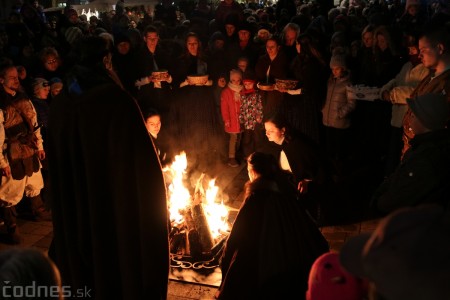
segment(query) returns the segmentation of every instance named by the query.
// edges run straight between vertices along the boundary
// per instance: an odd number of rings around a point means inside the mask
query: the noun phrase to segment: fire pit
[[[210,180],[205,186],[206,179],[203,173],[197,180],[193,193],[190,192],[185,180],[185,171],[187,167],[187,160],[185,152],[177,156],[173,164],[163,170],[168,187],[168,196],[169,200],[168,205],[170,216],[170,232],[169,236],[170,248],[171,266],[179,268],[204,269],[214,269],[219,265],[218,260],[221,254],[231,226],[228,222],[228,210],[219,197],[219,189],[215,184],[215,179]]]

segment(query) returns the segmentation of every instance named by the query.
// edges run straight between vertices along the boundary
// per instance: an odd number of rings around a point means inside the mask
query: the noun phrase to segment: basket
[[[380,99],[380,88],[375,87],[371,87],[360,85],[354,85],[352,86],[347,86],[346,89],[347,93],[347,97],[350,99],[362,100],[369,101],[373,101],[377,99]]]
[[[152,75],[153,79],[163,81],[161,80],[165,80],[168,76],[169,74],[167,70],[158,70],[160,71],[156,71],[152,72]]]
[[[294,89],[297,85],[298,81],[297,80],[293,80],[285,79],[287,80],[281,79],[275,79],[275,84],[278,90],[290,90]]]
[[[190,75],[186,77],[189,81],[195,85],[203,85],[207,83],[209,76],[207,75]]]
[[[258,86],[259,89],[263,91],[273,91],[274,89],[274,85],[270,83],[259,83]]]

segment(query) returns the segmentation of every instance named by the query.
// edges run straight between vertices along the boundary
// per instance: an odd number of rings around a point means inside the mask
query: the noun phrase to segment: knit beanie
[[[272,36],[272,35],[269,30],[268,30],[264,28],[260,29],[259,29],[257,33],[257,35],[262,37],[263,36],[269,38],[273,37]]]
[[[110,42],[111,45],[114,45],[114,36],[111,34],[107,32],[103,32],[105,33],[100,33],[98,36],[103,38]]]
[[[256,76],[255,72],[254,72],[250,70],[246,70],[243,74],[242,78],[243,78],[242,82],[251,82],[255,83],[256,81]]]
[[[330,64],[330,68],[336,67],[340,67],[344,69],[347,69],[346,59],[347,58],[343,55],[337,54],[339,55],[334,55],[331,57]]]
[[[113,36],[113,40],[115,45],[118,45],[123,42],[128,42],[131,46],[131,40],[129,36],[126,34],[121,32],[119,33],[118,33]]]
[[[209,43],[212,44],[217,40],[220,40],[225,41],[225,37],[224,35],[221,31],[218,31],[214,32],[211,36],[209,40]]]
[[[414,114],[425,127],[431,130],[443,129],[448,121],[450,112],[449,104],[447,100],[446,96],[439,94],[425,94],[412,99],[407,99],[407,103],[409,107]]]
[[[232,69],[229,74],[230,78],[234,75],[238,75],[241,77],[241,81],[242,79],[243,74],[242,71],[239,69]]]
[[[236,14],[232,13],[231,13],[227,15],[224,21],[224,24],[227,25],[227,24],[234,25],[236,28],[239,23],[239,18]]]
[[[67,28],[67,30],[65,32],[65,37],[67,41],[70,45],[74,44],[75,42],[83,36],[81,29],[75,26],[74,26]]]
[[[50,79],[50,88],[52,92],[55,90],[61,89],[63,88],[63,84],[61,79],[57,77],[54,77]]]
[[[244,21],[240,23],[238,27],[237,32],[242,31],[247,31],[252,35],[254,31],[254,27],[251,23],[247,21]]]
[[[318,257],[312,266],[311,269],[308,282],[308,290],[306,294],[306,300],[361,300],[365,292],[365,289],[362,281],[343,269],[339,261],[339,254],[334,252],[329,252]]]
[[[49,82],[46,79],[42,78],[36,78],[32,81],[32,85],[33,93],[35,94],[41,89],[49,86]]]

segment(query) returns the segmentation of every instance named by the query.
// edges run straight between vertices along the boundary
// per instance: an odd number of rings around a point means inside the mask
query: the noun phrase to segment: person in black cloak
[[[336,192],[333,177],[335,171],[331,161],[318,144],[312,139],[299,131],[294,130],[281,114],[265,116],[264,123],[267,139],[276,146],[268,152],[275,156],[280,167],[290,182],[299,192],[299,200],[319,225],[332,221],[336,214],[336,207],[340,201]]]
[[[137,103],[109,75],[111,55],[104,39],[97,37],[87,37],[82,44],[80,61],[68,75],[63,91],[52,104],[49,122],[49,161],[52,184],[52,201],[54,236],[49,253],[61,272],[63,285],[76,289],[89,290],[93,299],[167,299],[169,261],[166,192],[160,164],[153,144],[149,136]]]
[[[248,173],[250,180],[246,185],[246,196],[237,216],[225,246],[221,259],[222,282],[216,294],[217,299],[290,299],[293,285],[298,287],[297,293],[298,299],[303,299],[306,291],[309,272],[314,261],[321,255],[329,251],[328,243],[314,223],[308,216],[295,196],[295,192],[290,184],[282,180],[276,160],[272,155],[259,152],[255,152],[248,157]]]
[[[177,140],[178,144],[176,147],[178,152],[185,151],[188,159],[189,171],[211,172],[213,166],[218,163],[218,146],[222,144],[220,139],[222,138],[220,125],[216,111],[212,82],[208,75],[209,70],[207,63],[204,57],[200,40],[196,33],[190,31],[185,40],[185,51],[176,61],[170,72],[173,78],[174,100],[169,112],[168,124],[173,125],[172,132],[173,138]]]

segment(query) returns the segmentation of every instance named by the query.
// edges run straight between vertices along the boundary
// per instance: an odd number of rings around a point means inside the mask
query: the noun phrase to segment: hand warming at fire
[[[308,186],[312,179],[302,179],[298,184],[298,188],[297,186],[298,191],[302,194],[306,194],[308,191]]]

